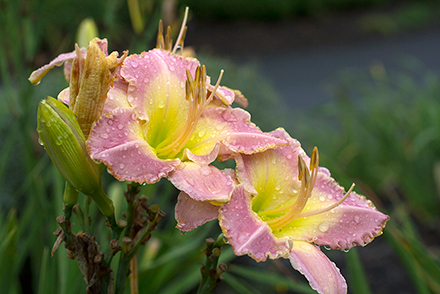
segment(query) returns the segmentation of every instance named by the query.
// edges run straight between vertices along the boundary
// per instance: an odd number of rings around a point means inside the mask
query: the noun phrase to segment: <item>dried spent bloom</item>
[[[118,59],[118,52],[113,52],[108,56],[107,49],[107,41],[96,38],[89,42],[88,50],[80,49],[76,44],[74,52],[70,53],[62,54],[48,64],[33,72],[29,79],[32,83],[37,84],[48,71],[55,66],[61,65],[65,62],[65,73],[66,79],[69,83],[69,87],[60,93],[60,97],[69,96],[68,103],[71,110],[77,115],[80,126],[86,137],[88,136],[92,123],[102,115],[107,94],[115,79],[115,75],[116,71],[125,58],[128,52],[124,52],[124,55]]]
[[[331,177],[327,169],[318,167],[319,159],[316,147],[309,159],[296,140],[292,139],[284,130],[279,129],[271,133],[274,136],[287,139],[291,145],[251,155],[239,155],[236,159],[239,184],[232,194],[231,201],[220,208],[219,221],[221,227],[236,255],[248,255],[258,261],[280,258],[289,258],[293,267],[302,273],[309,280],[311,287],[320,293],[346,293],[347,285],[338,268],[322,252],[319,246],[326,246],[332,249],[348,250],[356,245],[364,246],[381,233],[389,217],[376,210],[370,201],[352,191],[353,186],[347,193]]]
[[[38,110],[38,127],[39,139],[55,165],[68,183],[75,189],[91,197],[97,204],[102,213],[107,216],[113,216],[114,208],[112,202],[104,193],[101,186],[101,171],[98,166],[89,156],[86,149],[85,141],[85,137],[79,126],[74,113],[63,104],[52,97],[47,97],[40,102]],[[73,205],[76,201],[76,197],[64,197],[68,205]]]

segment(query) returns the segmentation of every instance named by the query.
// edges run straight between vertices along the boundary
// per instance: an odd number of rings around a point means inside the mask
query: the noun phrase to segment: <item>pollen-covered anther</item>
[[[159,156],[171,158],[176,156],[182,149],[188,141],[193,133],[200,118],[202,112],[213,98],[215,93],[219,86],[223,73],[223,69],[221,72],[213,91],[209,97],[207,97],[206,81],[207,77],[206,71],[206,66],[198,66],[195,72],[194,79],[188,69],[186,72],[187,78],[185,90],[186,90],[185,97],[189,104],[188,116],[186,122],[174,136],[170,137],[159,144],[156,148],[157,153]]]

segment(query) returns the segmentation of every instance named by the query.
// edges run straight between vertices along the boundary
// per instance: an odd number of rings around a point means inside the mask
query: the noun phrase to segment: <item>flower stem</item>
[[[218,265],[219,258],[221,254],[221,248],[225,246],[223,234],[220,234],[215,242],[212,238],[206,239],[207,247],[204,251],[206,255],[206,264],[202,268],[202,279],[197,292],[198,294],[202,294],[210,293],[217,284],[222,281],[221,275],[227,268],[226,264],[222,264]]]

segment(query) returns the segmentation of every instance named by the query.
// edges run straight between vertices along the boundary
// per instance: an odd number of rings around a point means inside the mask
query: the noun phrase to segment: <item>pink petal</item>
[[[217,157],[219,153],[220,148],[220,144],[221,143],[217,142],[211,152],[205,155],[198,155],[194,154],[190,149],[185,148],[183,154],[183,160],[188,159],[194,162],[206,164],[208,164],[214,161]]]
[[[142,119],[146,120],[153,115],[161,115],[165,117],[169,112],[178,113],[177,117],[167,117],[167,120],[172,120],[178,123],[187,120],[188,104],[185,98],[185,83],[187,78],[186,73],[187,68],[193,76],[197,67],[199,64],[197,60],[173,55],[167,51],[155,49],[138,55],[132,55],[125,60],[121,73],[124,79],[129,83],[128,94],[128,100],[134,107],[137,115]],[[170,125],[173,122],[169,121]]]
[[[182,162],[173,172],[169,174],[169,179],[176,188],[187,193],[193,199],[201,201],[211,201],[220,203],[224,203],[230,200],[230,197],[234,186],[233,180],[223,171],[211,165],[201,164],[190,162]]]
[[[179,159],[171,160],[161,160],[156,156],[154,151],[143,138],[142,127],[142,121],[137,119],[132,109],[117,109],[110,113],[102,116],[94,125],[87,141],[90,156],[94,159],[104,163],[107,165],[109,172],[119,180],[123,180],[134,181],[140,183],[152,183],[157,182],[160,178],[168,176],[166,175],[181,163]]]
[[[324,213],[319,214],[297,219],[287,226],[280,232],[280,236],[289,236],[294,240],[301,240],[312,241],[319,245],[326,245],[333,249],[338,249],[345,250],[357,245],[363,246],[372,241],[377,236],[381,234],[384,227],[389,218],[388,216],[378,211],[370,201],[359,195],[354,192],[352,192],[347,199],[338,206]],[[343,197],[345,193],[343,188],[332,178],[323,173],[319,173],[311,197],[307,203],[303,213],[310,213],[328,207],[336,202]]]
[[[58,94],[57,99],[61,102],[67,105],[69,105],[70,88],[68,87],[67,87]]]
[[[176,227],[180,230],[186,232],[196,228],[202,225],[207,222],[217,218],[219,211],[219,206],[214,205],[206,201],[198,201],[188,196],[185,192],[181,192],[178,197],[178,201],[175,208],[175,218],[178,223]]]
[[[235,188],[232,196],[230,202],[222,206],[219,217],[219,222],[223,232],[231,245],[235,254],[240,255],[248,254],[257,261],[264,261],[268,257],[272,259],[282,257],[286,257],[290,249],[291,243],[288,238],[276,238],[271,232],[271,230],[266,223],[261,220],[251,209],[251,198],[250,194],[246,193],[242,185],[240,185]]]
[[[47,64],[32,72],[32,73],[29,78],[29,81],[33,84],[38,84],[41,80],[46,74],[46,73],[54,67],[63,65],[65,62],[73,60],[76,56],[76,52],[74,50],[73,52],[60,54],[59,56],[54,59],[48,64]]]
[[[325,254],[321,251],[319,247],[309,243],[300,241],[294,241],[292,250],[290,253],[290,260],[293,267],[304,275],[308,280],[312,288],[320,293],[331,294],[339,294],[347,293],[347,286],[345,280],[334,263],[329,260]]]
[[[226,160],[238,153],[250,154],[263,151],[267,149],[279,147],[288,143],[285,139],[275,137],[263,132],[251,122],[249,113],[244,110],[238,108],[224,107],[212,107],[203,111],[193,136],[188,142],[185,147],[198,156],[203,156],[211,153],[218,141],[221,143],[219,154],[222,160]]]
[[[125,81],[117,80],[116,80],[110,88],[108,92],[104,107],[104,109],[103,113],[108,113],[112,111],[117,108],[130,108],[131,106],[128,101],[127,90],[128,92],[128,85]]]

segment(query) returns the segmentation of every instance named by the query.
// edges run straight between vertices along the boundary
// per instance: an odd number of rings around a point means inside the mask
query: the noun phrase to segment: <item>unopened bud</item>
[[[101,187],[100,170],[98,165],[88,155],[85,143],[85,136],[81,130],[74,114],[63,104],[57,100],[51,97],[47,97],[40,102],[38,110],[38,127],[39,139],[49,155],[52,161],[66,180],[77,190],[92,198],[97,204],[102,213],[108,217],[115,215],[112,201],[107,197]],[[67,200],[71,203],[74,199]]]

